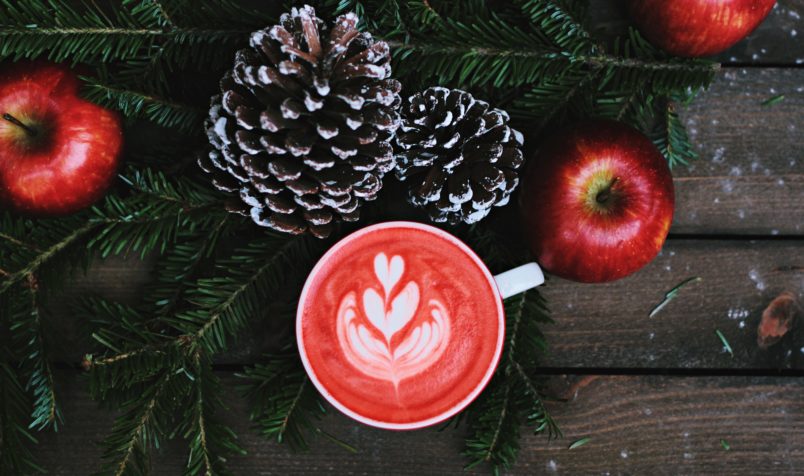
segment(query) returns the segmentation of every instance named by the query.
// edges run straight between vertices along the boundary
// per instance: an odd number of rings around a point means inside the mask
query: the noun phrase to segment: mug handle
[[[502,299],[506,299],[520,293],[543,284],[545,280],[543,272],[537,263],[531,262],[494,276],[496,282]]]

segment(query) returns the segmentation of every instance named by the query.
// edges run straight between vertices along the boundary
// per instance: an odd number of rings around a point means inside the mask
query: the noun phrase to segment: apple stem
[[[27,125],[15,117],[8,113],[3,113],[2,118],[7,121],[23,129],[27,133],[31,136],[37,135],[37,130]]]
[[[596,202],[600,204],[606,203],[609,199],[611,195],[611,190],[614,185],[619,181],[619,177],[615,177],[605,188],[598,192],[595,198]]]

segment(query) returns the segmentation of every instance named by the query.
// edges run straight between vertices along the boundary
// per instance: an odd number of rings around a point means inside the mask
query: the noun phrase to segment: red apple
[[[77,211],[91,204],[102,196],[115,174],[122,145],[122,132],[118,114],[81,99],[78,95],[79,80],[68,68],[59,65],[44,63],[22,63],[11,66],[0,67],[0,198],[7,205],[19,211],[37,215],[62,215]]]
[[[629,0],[628,5],[632,17],[644,36],[655,45],[676,56],[695,57],[714,55],[729,48],[751,33],[767,16],[775,4],[775,0]]]
[[[656,256],[665,241],[672,219],[674,208],[674,191],[671,173],[663,156],[648,138],[629,126],[609,120],[590,120],[575,125],[556,134],[542,146],[527,170],[521,196],[521,207],[531,248],[538,262],[548,271],[558,276],[582,282],[604,282],[621,278],[642,268]]]

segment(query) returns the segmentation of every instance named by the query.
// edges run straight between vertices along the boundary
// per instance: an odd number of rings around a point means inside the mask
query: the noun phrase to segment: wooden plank
[[[674,240],[667,243],[661,255],[645,268],[630,277],[608,284],[584,285],[553,278],[542,288],[556,323],[544,327],[550,352],[545,359],[545,366],[581,368],[804,368],[804,333],[801,324],[778,344],[765,351],[757,349],[756,331],[763,309],[785,289],[804,297],[804,241],[716,241]],[[652,309],[663,300],[665,293],[688,277],[700,277],[701,281],[682,288],[676,297],[652,318],[648,317]],[[733,356],[726,352],[715,331],[721,331],[733,350]]]
[[[804,469],[804,379],[729,377],[688,378],[644,376],[555,378],[553,386],[558,395],[570,397],[569,403],[550,403],[549,409],[564,431],[565,439],[549,442],[542,436],[525,436],[520,457],[510,474],[746,474],[800,474]],[[314,441],[310,453],[296,454],[284,447],[260,438],[249,428],[244,401],[230,396],[231,410],[224,416],[237,432],[249,455],[231,458],[229,466],[234,474],[251,475],[328,473],[339,474],[459,475],[466,461],[459,455],[465,430],[397,432],[379,430],[360,425],[332,410],[322,423],[323,429],[359,449],[354,455],[322,437]],[[113,415],[98,409],[78,387],[74,378],[70,389],[62,394],[66,424],[58,434],[43,434],[37,450],[40,460],[53,476],[86,474],[98,469],[100,451],[91,443],[107,436]],[[154,475],[180,474],[188,450],[181,442],[170,442],[153,461]],[[586,445],[568,451],[570,443],[585,437],[592,438]],[[225,373],[223,381],[229,387],[235,380]],[[489,474],[482,466],[469,474]],[[732,450],[724,450],[719,440],[727,441]]]
[[[566,405],[554,404],[550,408],[564,431],[565,439],[545,448],[540,438],[529,438],[515,473],[596,474],[800,474],[804,469],[804,404],[801,399],[804,392],[804,379],[714,377],[692,378],[647,376],[633,377],[573,378],[578,395]],[[588,444],[573,450],[566,450],[569,444],[583,437],[591,438]],[[725,440],[732,450],[726,451],[719,440]]]
[[[765,352],[756,347],[756,330],[762,311],[772,299],[786,289],[804,297],[804,240],[725,241],[721,240],[670,240],[660,255],[648,266],[634,275],[613,283],[589,285],[553,278],[542,288],[556,323],[544,326],[550,350],[544,361],[550,367],[592,368],[609,367],[631,368],[804,368],[804,325],[800,325],[782,341]],[[135,301],[149,275],[136,267],[136,262],[114,259],[94,269],[86,278],[75,280],[67,290],[65,299],[96,292],[126,301]],[[221,363],[250,362],[272,348],[265,320],[255,323],[259,328],[243,337],[237,351],[218,358]],[[64,358],[72,362],[78,362],[88,347],[80,342],[80,327],[74,324],[80,316],[72,316],[57,304],[52,322],[65,340]],[[688,285],[652,319],[647,316],[670,289],[686,278],[702,277],[702,282]],[[731,344],[734,358],[724,351],[714,330],[720,330]]]
[[[674,169],[676,193],[676,212],[671,233],[801,235],[804,227],[804,149],[800,145],[804,124],[804,69],[742,69],[723,70],[710,89],[702,94],[682,115],[691,138],[699,153],[700,159]],[[772,106],[762,106],[763,101],[782,93],[786,99]]]

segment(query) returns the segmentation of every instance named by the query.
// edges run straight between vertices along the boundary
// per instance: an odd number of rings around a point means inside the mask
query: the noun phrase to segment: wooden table
[[[725,63],[711,89],[681,114],[702,158],[693,164],[674,170],[678,204],[671,236],[659,258],[637,274],[609,285],[580,285],[553,278],[544,289],[556,322],[545,329],[551,350],[543,362],[556,396],[568,399],[547,406],[565,433],[562,440],[549,442],[542,436],[525,436],[515,474],[704,474],[804,474],[804,318],[781,342],[767,350],[758,349],[756,329],[763,309],[784,290],[804,295],[804,45],[804,0],[780,0],[774,12],[755,34],[720,57]],[[360,425],[332,410],[323,427],[359,449],[355,455],[324,439],[316,440],[310,453],[300,455],[257,436],[249,427],[244,402],[233,396],[228,417],[250,455],[231,460],[229,467],[238,475],[309,473],[462,474],[462,431],[385,432]],[[101,453],[93,443],[108,433],[114,413],[97,409],[78,378],[64,378],[61,396],[66,424],[57,434],[43,434],[36,452],[53,475],[84,475],[97,469]],[[67,296],[98,292],[113,299],[134,300],[147,278],[147,268],[135,261],[115,260],[99,266],[70,285]],[[154,462],[154,475],[181,475],[187,448],[179,441],[164,447]],[[678,297],[651,319],[648,312],[679,282],[694,275],[703,279],[682,289]],[[247,358],[233,357],[218,366],[225,383]],[[715,330],[721,330],[734,352],[726,352]],[[590,442],[570,451],[567,445],[586,436]],[[781,93],[785,99],[768,107],[762,103]]]

